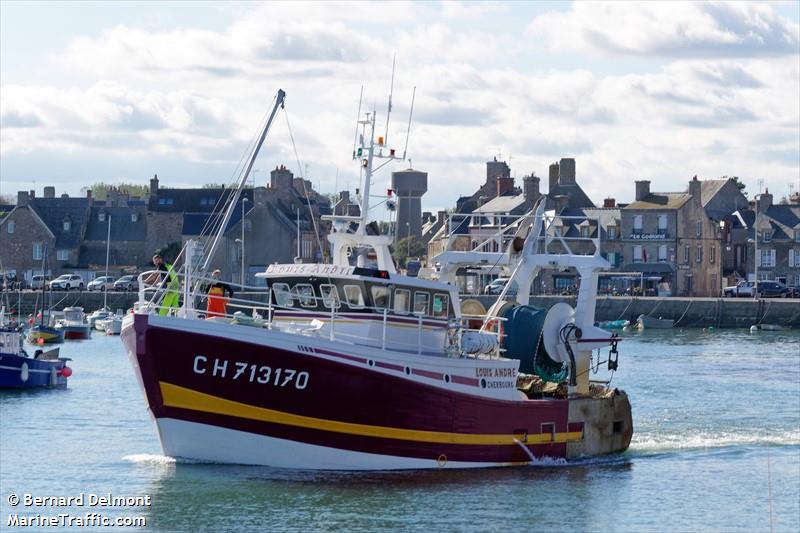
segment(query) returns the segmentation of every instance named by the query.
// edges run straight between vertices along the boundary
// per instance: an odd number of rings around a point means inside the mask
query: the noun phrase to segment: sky
[[[279,88],[287,91],[286,110],[279,114],[255,165],[254,183],[266,184],[270,170],[281,164],[310,179],[323,194],[358,187],[359,167],[351,158],[360,90],[364,87],[363,110],[378,110],[378,131],[384,131],[393,55],[397,60],[388,144],[403,150],[413,89],[417,88],[407,150],[411,161],[391,163],[375,176],[373,191],[387,188],[391,171],[411,167],[428,172],[428,193],[422,198],[425,211],[452,208],[458,196],[472,194],[485,180],[485,162],[495,157],[508,162],[516,178],[536,172],[546,193],[549,164],[564,157],[575,157],[578,181],[597,205],[610,196],[623,203],[634,199],[634,180],[649,179],[653,191],[683,191],[692,177],[740,176],[751,195],[763,186],[778,197],[800,188],[800,2],[511,2],[376,3],[138,2],[1,2],[0,7],[0,195],[15,197],[16,191],[55,185],[58,194],[81,195],[81,188],[100,181],[145,183],[156,173],[162,186],[194,186],[232,181]]]

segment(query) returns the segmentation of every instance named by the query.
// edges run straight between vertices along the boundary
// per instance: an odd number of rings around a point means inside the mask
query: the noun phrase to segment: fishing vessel
[[[58,344],[64,342],[64,333],[63,329],[57,328],[50,321],[52,314],[52,310],[45,302],[47,296],[45,292],[46,285],[43,281],[41,289],[41,309],[38,315],[39,322],[37,323],[31,318],[29,322],[30,327],[27,333],[28,341],[32,344],[40,345],[47,344]],[[42,272],[46,272],[48,247],[45,243],[42,261]],[[52,298],[52,290],[48,295]]]
[[[566,239],[553,231],[554,217],[544,212],[544,201],[512,229],[509,253],[502,253],[519,289],[515,300],[505,295],[483,316],[463,315],[458,289],[446,279],[428,280],[398,274],[391,256],[392,236],[368,233],[374,162],[404,159],[388,146],[388,134],[376,138],[375,110],[361,118],[360,110],[353,157],[363,173],[358,216],[331,216],[331,264],[273,264],[259,275],[268,285],[258,297],[230,299],[238,314],[202,319],[195,306],[221,236],[221,230],[202,243],[189,241],[181,255],[181,307],[166,308],[164,287],[145,287],[151,272],[139,275],[139,302],[124,319],[121,336],[157,428],[165,455],[210,461],[303,469],[368,470],[489,467],[531,464],[541,457],[572,458],[625,451],[633,432],[629,399],[623,391],[589,379],[601,363],[592,359],[593,350],[608,349],[607,369],[616,370],[618,337],[593,325],[598,271],[610,265],[600,256],[599,239],[588,239],[591,253],[574,253]],[[547,311],[527,306],[531,282],[542,268],[576,268],[582,279],[575,309],[563,303]],[[217,226],[224,229],[285,94],[281,91]],[[446,265],[486,259],[477,252],[451,252]],[[367,265],[357,250],[372,249],[376,265]]]
[[[91,327],[88,323],[82,307],[76,307],[67,307],[63,309],[64,318],[58,321],[54,328],[62,332],[65,339],[78,340],[82,340],[89,339],[91,335]]]
[[[24,325],[11,322],[6,320],[4,309],[0,309],[0,388],[24,389],[42,387],[66,387],[68,378],[72,375],[72,369],[65,364],[71,359],[59,357],[59,348],[44,351],[38,348],[32,357],[28,355],[23,346],[24,332]]]

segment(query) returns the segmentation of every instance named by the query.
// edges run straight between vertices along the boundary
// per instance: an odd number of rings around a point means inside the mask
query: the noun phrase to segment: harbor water
[[[620,366],[611,384],[628,391],[633,407],[634,435],[631,447],[625,454],[573,463],[543,460],[533,466],[492,470],[358,473],[307,473],[257,467],[204,464],[178,461],[162,456],[154,427],[119,338],[95,334],[93,340],[64,343],[61,354],[71,358],[74,371],[68,389],[0,393],[0,530],[7,531],[11,514],[22,516],[97,513],[110,517],[143,517],[147,525],[138,529],[161,532],[342,530],[465,531],[525,530],[538,531],[800,531],[800,334],[796,331],[750,333],[744,330],[674,330],[626,334],[620,346]],[[149,497],[149,505],[109,506],[11,506],[10,495],[71,497],[83,496]],[[55,527],[22,528],[18,530],[59,530]],[[109,529],[83,526],[83,531]]]

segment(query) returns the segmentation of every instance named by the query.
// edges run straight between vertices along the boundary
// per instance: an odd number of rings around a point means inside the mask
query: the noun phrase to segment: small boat
[[[122,326],[122,322],[123,318],[121,315],[115,315],[104,319],[96,321],[96,324],[95,328],[101,331],[104,331],[108,335],[120,335]]]
[[[101,331],[105,330],[99,328],[96,323],[99,320],[103,320],[113,316],[112,312],[106,307],[96,310],[89,314],[86,318],[87,322],[91,328],[97,329]]]
[[[41,324],[33,324],[28,331],[27,339],[32,344],[40,345],[45,344],[56,344],[64,342],[64,333],[63,329]]]
[[[61,330],[65,339],[80,340],[89,339],[91,334],[91,328],[86,319],[82,307],[68,307],[63,310],[64,318],[55,325],[55,328]]]
[[[618,329],[624,329],[630,325],[630,320],[613,320],[611,321],[606,321],[600,322],[596,325],[603,329],[611,330]]]
[[[765,331],[782,331],[787,329],[789,329],[781,325],[773,324],[759,324],[758,329]]]
[[[23,348],[23,325],[14,325],[0,325],[0,388],[7,388],[66,387],[68,378],[72,375],[72,369],[65,364],[71,359],[59,357],[59,347],[48,351],[37,349],[33,357],[29,356]]]
[[[674,324],[674,320],[668,319],[650,317],[642,314],[637,318],[637,329],[641,331],[647,329],[668,329],[672,328]]]

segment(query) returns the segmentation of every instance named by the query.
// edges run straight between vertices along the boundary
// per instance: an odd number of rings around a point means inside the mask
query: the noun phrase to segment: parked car
[[[757,291],[760,297],[766,298],[773,297],[788,298],[791,292],[789,288],[782,283],[775,281],[759,281],[757,287]]]
[[[64,274],[53,280],[49,284],[50,290],[84,290],[84,284],[83,280],[79,275],[73,274]]]
[[[31,279],[30,288],[33,290],[40,290],[44,287],[45,289],[49,288],[49,284],[52,279],[52,276],[46,275],[34,275]]]
[[[99,291],[112,290],[114,289],[114,283],[115,279],[111,276],[101,276],[96,278],[92,281],[88,283],[87,288],[88,291],[92,291],[99,290]]]
[[[740,281],[737,285],[724,288],[723,291],[723,297],[753,297],[753,290],[754,282],[748,281]]]
[[[789,291],[788,297],[793,298],[800,298],[800,286],[796,286],[794,287],[788,287]]]
[[[5,290],[9,291],[16,290],[23,288],[23,283],[17,277],[15,273],[5,273],[4,275],[0,275],[0,291]]]
[[[759,296],[764,298],[775,297],[781,297],[783,298],[790,297],[792,292],[788,287],[781,283],[776,281],[759,281],[757,284],[757,289]],[[755,283],[751,281],[743,281],[732,287],[726,287],[723,291],[724,297],[754,297],[753,291],[755,287]]]
[[[510,278],[497,278],[489,284],[484,287],[483,293],[487,295],[499,295],[503,290],[508,282]],[[517,294],[518,288],[515,281],[514,284],[508,290],[507,294],[512,295]]]
[[[139,287],[138,284],[137,276],[133,275],[126,275],[118,279],[113,285],[114,290],[127,291],[137,291]]]

